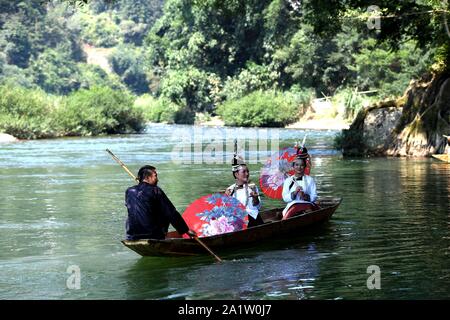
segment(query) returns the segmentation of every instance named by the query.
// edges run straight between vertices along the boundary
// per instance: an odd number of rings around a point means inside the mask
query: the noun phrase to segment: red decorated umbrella
[[[265,195],[271,198],[278,199],[282,199],[282,191],[284,182],[290,175],[294,174],[292,163],[297,157],[297,148],[293,147],[285,148],[274,154],[267,160],[265,165],[262,167],[260,177],[260,185],[262,190]]]
[[[216,193],[199,198],[189,205],[182,215],[190,229],[196,232],[199,237],[209,236],[246,229],[248,222],[248,217],[245,206],[236,199],[227,195]]]

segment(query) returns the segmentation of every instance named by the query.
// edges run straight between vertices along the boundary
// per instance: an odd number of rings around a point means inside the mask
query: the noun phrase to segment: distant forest
[[[0,0],[0,85],[6,93],[12,88],[26,94],[27,90],[52,101],[45,109],[64,109],[68,103],[65,99],[78,101],[75,108],[83,108],[82,97],[90,92],[120,92],[131,102],[137,114],[142,113],[135,122],[147,121],[185,123],[193,123],[198,115],[221,116],[227,125],[281,126],[294,121],[306,110],[312,99],[332,96],[340,98],[346,106],[349,117],[353,117],[367,98],[377,100],[401,95],[412,79],[417,79],[430,70],[448,68],[449,37],[442,22],[448,11],[448,4],[432,0],[395,2],[389,1],[263,0],[230,1],[210,0],[92,0],[88,1],[36,0]],[[82,118],[74,118],[71,130],[52,131],[50,123],[44,135],[34,134],[29,137],[109,133],[122,131],[128,126],[83,130]],[[27,125],[6,126],[5,121],[19,121],[23,114],[14,114],[14,101],[3,98],[0,109],[9,113],[10,117],[0,116],[0,130],[21,132]],[[109,69],[89,62],[88,49],[108,60]],[[380,19],[373,16],[373,4],[378,4]],[[102,110],[98,117],[111,116],[111,112]],[[143,127],[138,124],[129,126],[131,132]],[[252,114],[255,118],[253,123],[247,120]],[[280,108],[284,108],[284,116],[279,113]],[[260,114],[264,108],[267,114]]]

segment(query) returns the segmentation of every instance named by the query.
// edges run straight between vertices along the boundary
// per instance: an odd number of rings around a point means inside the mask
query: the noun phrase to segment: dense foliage
[[[411,80],[419,77],[437,62],[444,68],[448,65],[449,49],[444,10],[449,10],[447,2],[428,0],[398,2],[383,0],[374,1],[274,0],[223,1],[219,0],[70,0],[28,0],[14,1],[0,0],[0,84],[11,84],[32,90],[42,89],[39,94],[57,95],[79,100],[78,91],[85,95],[96,87],[107,87],[129,97],[133,96],[139,109],[145,114],[147,120],[181,123],[193,123],[197,114],[222,115],[227,125],[284,125],[286,121],[269,116],[249,118],[264,105],[258,102],[264,95],[292,111],[288,118],[292,121],[308,109],[308,104],[314,97],[337,96],[334,100],[344,104],[349,118],[354,117],[368,99],[381,99],[401,95]],[[369,17],[366,9],[375,4],[381,9],[381,30],[370,29],[367,24]],[[75,123],[66,134],[92,134],[116,131],[99,122],[90,129],[75,130]],[[238,116],[232,115],[239,109],[249,109]],[[82,102],[79,106],[97,112]],[[97,62],[104,58],[108,66]],[[248,97],[256,98],[254,104]]]
[[[29,139],[51,137],[55,135],[55,131],[52,127],[52,120],[49,116],[53,109],[52,102],[42,90],[38,89],[27,89],[10,85],[4,85],[0,87],[0,132],[5,132],[19,138]]]
[[[265,127],[278,127],[286,125],[295,121],[298,117],[298,107],[293,97],[284,95],[282,93],[274,91],[255,91],[239,99],[227,101],[219,107],[218,112],[222,117],[227,125],[236,126],[236,125],[248,127],[252,126]]]
[[[63,108],[57,110],[56,115],[57,122],[64,131],[64,135],[91,135],[138,132],[142,130],[144,121],[143,115],[140,110],[133,108],[133,100],[131,96],[126,93],[105,87],[92,87],[94,88],[80,90],[72,94],[67,97]]]
[[[45,138],[63,136],[73,136],[140,132],[144,125],[143,111],[132,106],[134,100],[127,93],[105,87],[96,87],[80,90],[66,97],[49,96],[40,89],[26,89],[8,84],[0,86],[0,131],[4,132],[23,139]]]

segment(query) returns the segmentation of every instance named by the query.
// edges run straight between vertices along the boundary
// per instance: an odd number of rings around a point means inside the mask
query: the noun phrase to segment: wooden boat
[[[432,157],[439,160],[446,162],[450,162],[449,159],[450,161],[449,155],[447,154],[433,154]]]
[[[284,236],[290,233],[297,233],[307,227],[328,221],[340,204],[342,200],[341,198],[324,198],[320,200],[320,209],[308,212],[302,212],[297,215],[285,220],[281,220],[281,212],[283,208],[274,209],[266,211],[260,213],[265,223],[261,225],[244,230],[206,237],[202,237],[201,240],[214,251],[218,251],[229,248],[248,245],[265,240],[274,239]],[[142,256],[180,256],[187,255],[208,254],[208,252],[194,240],[182,238],[176,231],[168,233],[165,240],[146,239],[138,240],[122,240],[124,245]]]

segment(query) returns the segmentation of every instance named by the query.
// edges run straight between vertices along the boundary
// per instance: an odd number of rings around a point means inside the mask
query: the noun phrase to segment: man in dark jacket
[[[157,186],[158,180],[156,168],[148,165],[140,168],[138,175],[139,184],[127,189],[125,197],[126,205],[128,212],[128,218],[126,222],[126,236],[127,240],[149,239],[164,239],[168,230],[169,224],[172,224],[179,234],[187,234],[192,237],[196,235],[194,231],[190,230],[186,223],[174,206],[162,190]]]

